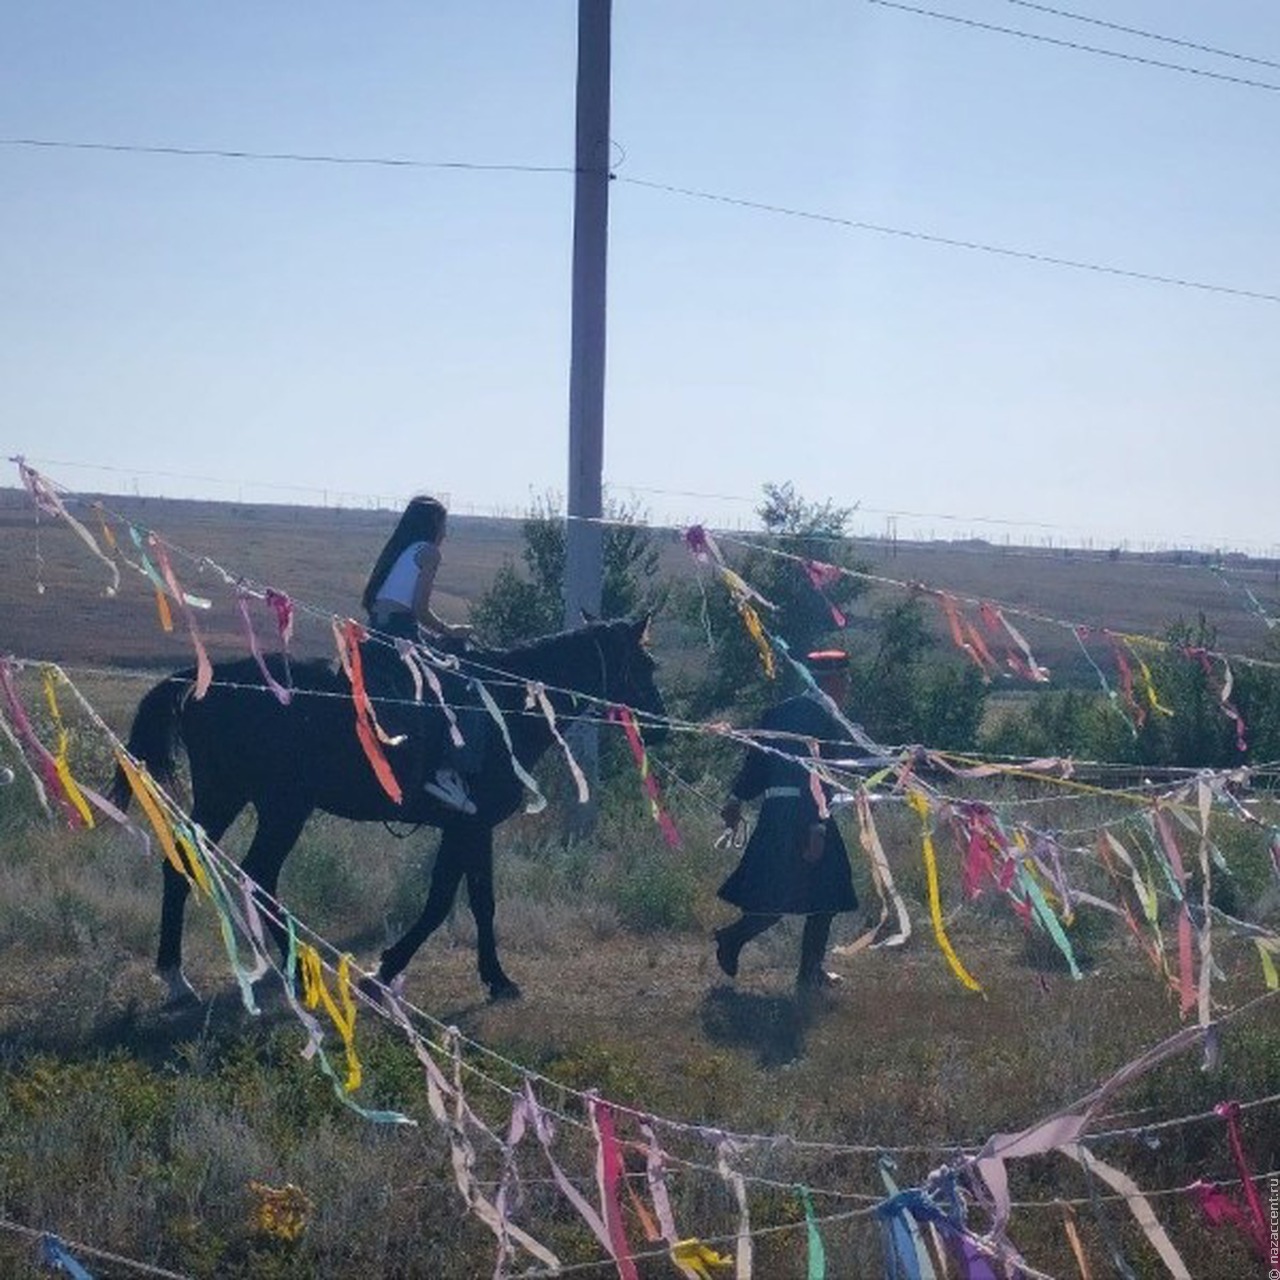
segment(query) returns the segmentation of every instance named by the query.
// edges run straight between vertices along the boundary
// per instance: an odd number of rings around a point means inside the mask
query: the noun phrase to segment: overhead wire
[[[1280,70],[1280,62],[1224,49],[1189,40],[1126,25],[1093,16],[1066,10],[1031,0],[1005,0],[1010,4],[1027,9],[1141,38],[1172,45],[1215,56]]]
[[[629,176],[617,176],[617,182],[668,194],[877,234],[1076,270],[1270,303],[1280,303],[1280,294],[1195,280],[1185,277],[1143,271],[1029,250],[1017,249],[986,242],[893,226],[843,216],[812,211],[770,202],[726,195],[701,189]],[[890,0],[869,0],[870,3],[886,3]]]
[[[359,166],[407,169],[554,174],[574,174],[575,166],[457,161],[433,161],[407,157],[368,156],[259,150],[130,143],[116,143],[28,137],[2,137],[0,146],[39,149],[93,151],[117,153],[343,166]]]
[[[1196,280],[1176,275],[1143,271],[1040,252],[802,209],[778,203],[732,196],[676,184],[623,175],[615,171],[609,175],[616,183],[683,197],[807,221],[1057,267],[1269,303],[1280,303],[1280,294]],[[240,149],[193,148],[10,137],[0,139],[0,146],[83,150],[239,160],[292,162],[430,169],[471,169],[481,171],[571,174],[577,171],[572,167],[427,161],[375,156],[333,156]],[[867,0],[873,3],[938,17],[942,15],[885,0]]]
[[[905,3],[904,0],[865,0],[868,4],[979,30],[991,32],[1119,60],[1272,92],[1280,92],[1280,84],[1267,82],[1179,63],[1174,63],[1139,55],[1073,41]]]

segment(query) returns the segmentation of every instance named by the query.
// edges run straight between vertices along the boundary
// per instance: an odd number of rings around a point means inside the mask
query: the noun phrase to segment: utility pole
[[[603,570],[602,495],[610,124],[611,0],[578,0],[575,183],[565,593],[565,626],[580,625],[583,611],[597,616],[601,608]],[[598,736],[593,727],[574,735],[573,747],[591,786],[593,799],[576,824],[581,831],[594,824],[596,783],[598,779]]]

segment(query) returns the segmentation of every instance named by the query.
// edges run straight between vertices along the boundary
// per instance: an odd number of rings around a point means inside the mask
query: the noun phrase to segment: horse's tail
[[[152,688],[141,701],[132,724],[127,744],[129,755],[144,764],[153,778],[164,787],[170,785],[175,778],[177,748],[181,740],[179,724],[182,705],[190,689],[189,681],[171,676]],[[127,810],[132,794],[132,788],[122,767],[118,763],[108,798],[122,811]]]

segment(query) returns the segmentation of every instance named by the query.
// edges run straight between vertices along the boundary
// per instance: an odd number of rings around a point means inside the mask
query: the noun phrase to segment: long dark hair
[[[392,567],[405,548],[417,542],[438,543],[445,526],[447,508],[437,499],[424,495],[417,495],[410,500],[397,525],[374,564],[361,597],[362,605],[366,611],[371,610],[381,587]]]

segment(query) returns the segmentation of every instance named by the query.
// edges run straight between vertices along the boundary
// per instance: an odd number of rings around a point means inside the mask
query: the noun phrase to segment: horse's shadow
[[[783,1067],[796,1062],[804,1056],[808,1031],[815,1019],[815,1001],[800,994],[768,995],[740,991],[725,984],[711,989],[704,998],[701,1009],[702,1028],[709,1041],[725,1046],[747,1049],[754,1053],[760,1067],[766,1069]]]

